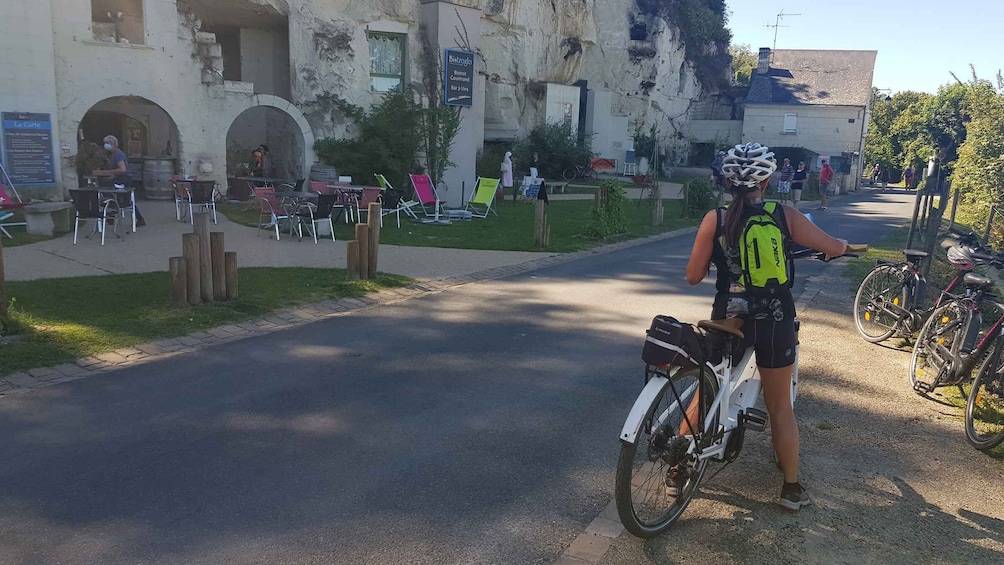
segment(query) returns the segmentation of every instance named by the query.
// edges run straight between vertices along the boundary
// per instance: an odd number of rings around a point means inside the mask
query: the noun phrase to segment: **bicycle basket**
[[[700,348],[696,333],[691,325],[680,322],[674,318],[667,316],[656,316],[653,320],[647,334],[642,353],[642,358],[645,363],[656,367],[677,366],[684,368],[692,368],[700,365]]]

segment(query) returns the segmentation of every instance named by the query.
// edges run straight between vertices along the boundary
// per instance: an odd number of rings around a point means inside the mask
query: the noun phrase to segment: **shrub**
[[[589,163],[593,155],[587,143],[587,136],[581,132],[576,133],[568,122],[554,122],[534,127],[526,137],[517,139],[511,142],[498,142],[486,143],[484,149],[478,154],[477,171],[479,176],[498,178],[501,173],[500,167],[506,151],[513,151],[514,178],[528,173],[533,154],[537,152],[539,159],[537,166],[539,175],[546,179],[560,179],[564,169],[578,165],[583,166]]]
[[[624,208],[627,198],[622,183],[608,180],[601,183],[598,190],[599,194],[606,193],[606,198],[600,201],[600,207],[594,207],[591,211],[590,223],[586,227],[584,233],[587,237],[601,238],[626,232],[629,228]]]
[[[694,178],[687,181],[685,188],[686,192],[686,205],[683,211],[686,217],[703,217],[708,211],[715,207],[717,200],[717,194],[713,189],[710,181],[705,178]]]

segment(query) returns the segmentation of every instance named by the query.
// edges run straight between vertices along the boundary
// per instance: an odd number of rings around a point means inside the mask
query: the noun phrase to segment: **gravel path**
[[[1004,563],[1004,464],[975,450],[966,443],[959,411],[915,395],[907,384],[909,353],[890,346],[868,344],[859,338],[849,314],[853,297],[845,279],[833,275],[815,282],[824,289],[799,316],[803,321],[800,395],[796,406],[802,438],[802,477],[815,503],[796,515],[787,514],[774,505],[782,477],[773,464],[768,434],[749,433],[740,459],[708,483],[672,531],[646,542],[622,533],[604,557],[603,564],[654,563],[924,563]]]

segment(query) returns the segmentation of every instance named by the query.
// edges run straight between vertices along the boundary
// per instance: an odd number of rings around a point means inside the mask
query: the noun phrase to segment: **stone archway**
[[[228,122],[228,156],[233,149],[230,145],[230,137],[235,125],[239,127],[247,112],[255,110],[269,110],[283,114],[288,121],[286,125],[294,134],[299,133],[300,139],[295,141],[303,144],[295,150],[297,154],[293,160],[292,170],[283,172],[299,178],[305,178],[309,173],[309,167],[315,163],[317,159],[313,149],[315,138],[312,130],[306,118],[300,110],[288,101],[277,96],[265,94],[259,94],[246,97],[241,103],[233,106],[233,112]],[[270,147],[273,154],[283,155],[286,148],[272,143]],[[267,142],[263,140],[252,143],[251,147]]]

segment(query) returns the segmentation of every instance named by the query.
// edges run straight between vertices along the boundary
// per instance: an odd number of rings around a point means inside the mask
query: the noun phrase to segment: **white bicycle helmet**
[[[973,268],[976,263],[975,259],[973,258],[969,249],[960,245],[955,245],[947,249],[947,258],[950,263],[962,270],[968,270]]]
[[[723,176],[728,179],[735,185],[748,191],[756,190],[761,182],[769,178],[777,166],[774,154],[769,148],[758,143],[738,144],[727,152],[721,168]]]

